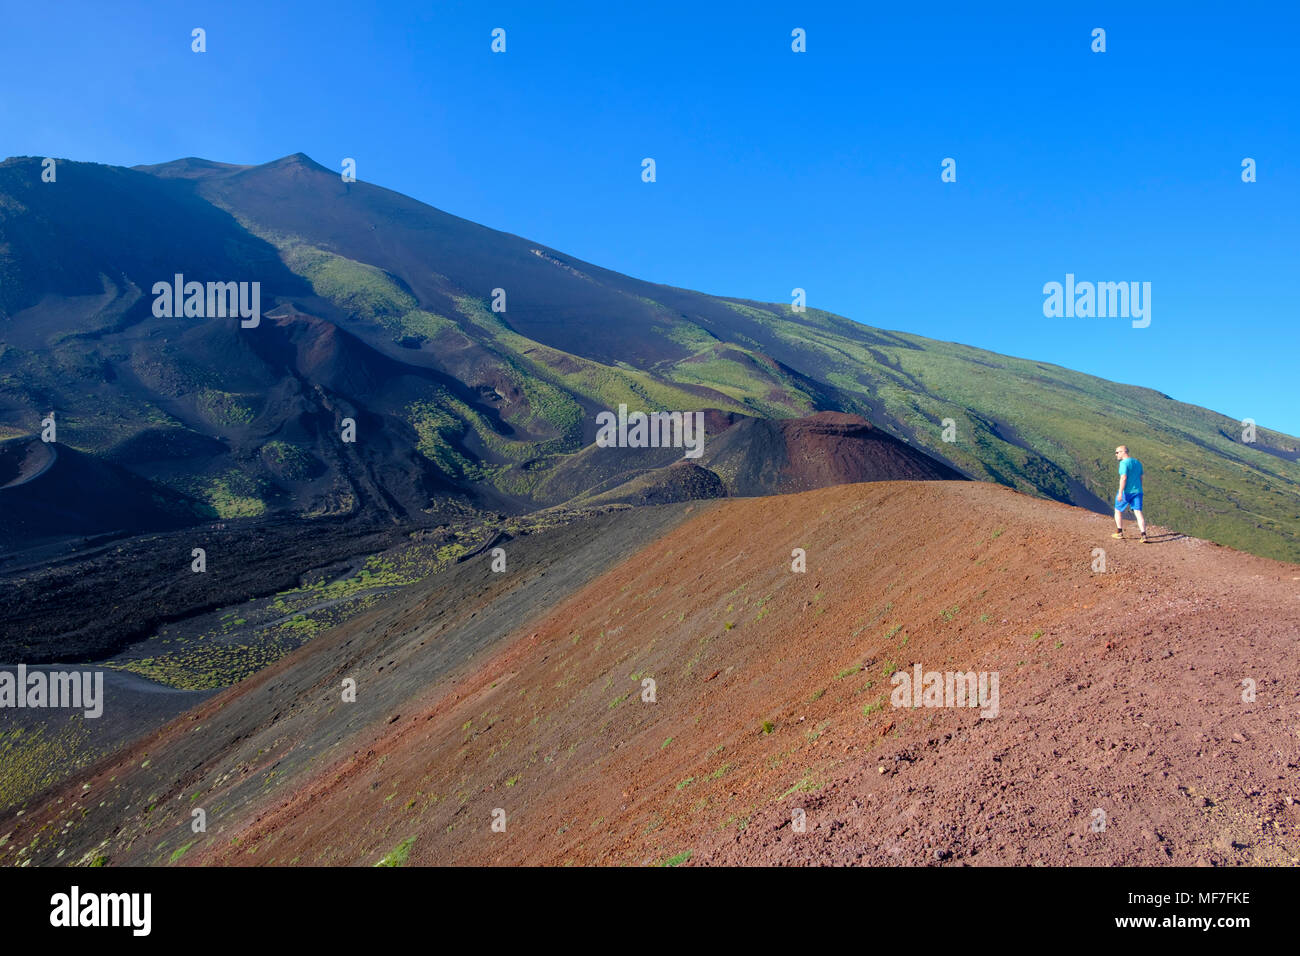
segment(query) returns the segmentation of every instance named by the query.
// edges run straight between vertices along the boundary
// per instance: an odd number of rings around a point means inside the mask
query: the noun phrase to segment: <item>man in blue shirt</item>
[[[1141,543],[1148,543],[1143,512],[1142,463],[1138,460],[1130,456],[1127,446],[1122,445],[1117,447],[1115,454],[1118,460],[1118,471],[1120,482],[1115,501],[1115,520],[1118,531],[1111,537],[1123,540],[1121,512],[1131,507],[1138,524]]]

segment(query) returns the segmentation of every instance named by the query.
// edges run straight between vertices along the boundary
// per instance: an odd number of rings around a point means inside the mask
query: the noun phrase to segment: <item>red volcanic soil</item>
[[[863,417],[835,412],[822,412],[800,418],[777,420],[744,418],[731,424],[705,444],[705,465],[726,478],[732,495],[751,496],[804,491],[840,484],[892,480],[937,480],[962,478],[956,470],[872,425]]]
[[[781,420],[773,423],[781,432],[786,446],[788,481],[791,490],[803,490],[843,483],[845,475],[891,475],[910,480],[959,477],[954,471],[873,426],[860,416],[834,412],[821,412],[804,418]]]
[[[880,482],[774,497],[697,503],[688,519],[436,680],[385,701],[381,717],[349,727],[335,688],[358,644],[428,638],[425,655],[492,599],[467,591],[446,632],[416,606],[370,623],[365,634],[325,635],[276,667],[239,685],[96,773],[88,799],[94,800],[110,774],[136,775],[145,750],[161,762],[220,716],[259,697],[267,722],[314,706],[312,727],[243,767],[230,760],[231,741],[214,734],[201,788],[160,778],[156,814],[169,814],[162,851],[152,824],[100,819],[109,862],[166,862],[174,841],[194,842],[182,864],[372,864],[409,839],[409,864],[1230,864],[1291,865],[1300,857],[1300,569],[1153,528],[1153,544],[1112,540],[1110,519],[980,482]],[[975,708],[893,707],[890,674],[918,664],[926,671],[997,672],[998,715],[983,719]],[[268,772],[322,734],[344,739],[229,811],[216,811],[208,835],[185,836],[191,790],[202,789],[198,806],[223,807],[241,776]],[[54,802],[80,796],[80,779],[26,817],[13,842],[79,811]],[[314,668],[325,675],[310,691],[286,692],[294,674]],[[807,571],[791,571],[795,548],[806,550]],[[642,700],[643,679],[654,679],[654,703]],[[497,810],[505,812],[504,833],[491,827]]]
[[[835,488],[799,496],[727,502],[688,523],[532,624],[509,648],[377,738],[363,756],[331,768],[240,833],[239,847],[219,843],[209,862],[243,862],[249,843],[275,859],[309,859],[345,834],[386,831],[394,844],[414,835],[413,863],[651,863],[691,851],[691,863],[1030,863],[1291,862],[1300,847],[1296,630],[1300,620],[1300,569],[1162,533],[1158,544],[1111,540],[1109,521],[983,484],[883,484]],[[933,669],[1000,671],[1000,715],[986,720],[972,710],[894,709],[887,674],[916,662]],[[642,703],[640,674],[656,679],[656,703]],[[808,551],[808,572],[790,571],[794,547]],[[1106,549],[1107,572],[1093,572],[1093,547]],[[806,833],[790,829],[794,807],[806,810]],[[506,833],[489,827],[497,807],[506,811]],[[1246,678],[1258,683],[1255,703],[1241,700]]]

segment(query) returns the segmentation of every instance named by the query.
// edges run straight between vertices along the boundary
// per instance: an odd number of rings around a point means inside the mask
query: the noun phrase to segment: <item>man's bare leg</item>
[[[1114,513],[1115,520],[1117,531],[1115,537],[1121,537],[1123,532],[1122,523],[1122,516],[1120,511],[1117,508]]]
[[[1139,510],[1133,510],[1137,521],[1140,533],[1145,535],[1146,530],[1143,512]]]

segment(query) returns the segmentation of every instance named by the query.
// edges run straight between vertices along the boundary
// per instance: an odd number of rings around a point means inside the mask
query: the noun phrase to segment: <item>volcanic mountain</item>
[[[299,153],[264,165],[236,166],[192,158],[133,169],[59,160],[56,183],[42,182],[39,158],[12,158],[0,165],[0,440],[35,436],[46,413],[55,411],[60,447],[127,471],[148,484],[156,508],[132,505],[117,518],[74,521],[50,472],[18,486],[43,514],[63,506],[62,523],[42,520],[20,537],[148,531],[172,521],[243,521],[273,516],[433,525],[468,511],[517,514],[570,501],[658,501],[796,491],[836,482],[959,475],[1102,511],[1114,481],[1109,450],[1119,440],[1139,448],[1162,520],[1189,532],[1272,557],[1300,558],[1300,440],[1261,428],[1256,443],[1242,444],[1235,420],[1140,387],[1117,384],[1058,367],[866,326],[825,312],[701,294],[622,276],[531,240],[479,226],[373,184],[347,181]],[[594,456],[595,416],[621,404],[647,412],[705,410],[713,422],[703,459],[675,467],[670,454]],[[171,318],[154,315],[154,285],[179,277],[203,283],[260,282],[263,319],[250,329],[234,318]],[[0,489],[0,514],[16,514],[16,505],[13,487]]]
[[[1232,419],[1141,388],[785,306],[711,296],[629,278],[366,183],[348,182],[300,154],[255,167],[193,159],[134,169],[61,161],[53,184],[30,157],[0,165],[0,659],[107,671],[104,721],[46,708],[6,709],[0,753],[0,864],[741,863],[1296,863],[1300,818],[1294,792],[1295,583],[1300,555],[1300,441],[1268,430],[1243,445]],[[1111,539],[1106,509],[1117,441],[1138,447],[1161,506],[1150,546]],[[618,408],[701,415],[706,439],[698,458],[677,447],[597,446],[597,415]],[[238,316],[157,314],[154,289],[174,282],[259,283],[262,314],[247,327]],[[930,672],[1000,677],[994,711],[894,699],[897,675]]]

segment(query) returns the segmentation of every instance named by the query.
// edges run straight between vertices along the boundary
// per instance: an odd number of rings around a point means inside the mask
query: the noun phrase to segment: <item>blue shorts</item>
[[[1115,510],[1121,512],[1131,507],[1135,511],[1143,511],[1143,496],[1141,491],[1138,492],[1130,494],[1126,494],[1122,499],[1117,496],[1115,503]]]

